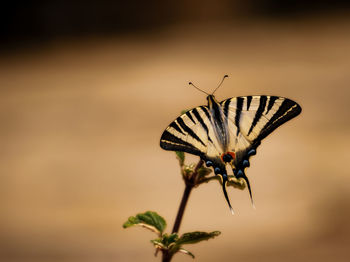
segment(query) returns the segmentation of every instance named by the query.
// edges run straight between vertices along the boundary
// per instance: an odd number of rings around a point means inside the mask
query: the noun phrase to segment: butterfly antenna
[[[198,90],[206,94],[206,95],[210,95],[209,94],[196,86],[191,82],[189,82],[189,85],[191,85]]]
[[[225,79],[226,77],[227,79],[228,75],[224,75],[224,76],[221,81],[217,87],[213,92],[212,95],[214,95],[214,94],[220,86],[221,86]]]
[[[222,182],[223,192],[226,200],[229,206],[231,213],[234,214],[234,211],[230,203],[230,201],[226,190],[227,176],[228,175],[223,175],[222,177],[223,181]]]

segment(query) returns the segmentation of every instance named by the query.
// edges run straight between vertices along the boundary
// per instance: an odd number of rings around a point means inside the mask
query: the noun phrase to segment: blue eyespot
[[[255,149],[251,149],[248,153],[248,156],[251,156],[256,154],[256,150]]]
[[[242,170],[238,170],[237,174],[235,175],[238,177],[243,177],[243,171]]]
[[[244,168],[245,167],[249,167],[250,165],[250,164],[248,160],[244,160],[242,164]]]
[[[215,175],[216,174],[219,174],[220,172],[220,168],[218,167],[217,166],[214,170]]]
[[[210,167],[214,164],[210,161],[207,161],[206,164],[207,167]]]

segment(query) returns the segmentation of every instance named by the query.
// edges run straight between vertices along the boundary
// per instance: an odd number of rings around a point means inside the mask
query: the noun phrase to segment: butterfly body
[[[208,104],[191,109],[173,121],[166,129],[163,133],[160,140],[160,145],[164,150],[182,151],[197,155],[209,166],[213,167],[214,172],[222,177],[223,191],[231,210],[232,210],[226,191],[227,173],[226,167],[228,166],[233,169],[233,174],[238,178],[243,178],[246,182],[251,198],[252,196],[249,180],[245,174],[245,169],[250,166],[249,158],[255,154],[258,147],[263,139],[282,124],[301,113],[301,107],[295,102],[286,98],[275,96],[248,96],[231,98],[218,102],[213,95],[207,95]]]

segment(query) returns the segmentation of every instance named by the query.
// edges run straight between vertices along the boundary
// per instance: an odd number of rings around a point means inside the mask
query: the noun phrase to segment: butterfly
[[[235,97],[226,99],[220,102],[214,97],[215,91],[220,87],[227,75],[225,75],[217,88],[210,95],[191,83],[188,83],[197,89],[207,94],[207,105],[199,106],[192,109],[181,115],[172,122],[170,124],[163,133],[160,140],[160,147],[166,150],[181,151],[199,156],[203,160],[207,167],[212,167],[214,171],[215,175],[220,175],[222,179],[222,187],[225,198],[232,213],[234,213],[226,190],[226,186],[228,179],[228,175],[226,167],[232,168],[234,176],[238,179],[242,178],[246,183],[252,203],[253,201],[251,188],[249,180],[245,173],[245,169],[250,166],[249,160],[251,156],[255,155],[262,140],[282,124],[295,117],[301,113],[301,107],[295,102],[287,98],[278,96],[260,95]]]

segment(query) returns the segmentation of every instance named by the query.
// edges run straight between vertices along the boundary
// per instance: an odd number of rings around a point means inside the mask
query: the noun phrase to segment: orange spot
[[[235,157],[235,153],[233,152],[226,152],[228,153],[224,153],[221,155],[221,159],[224,163],[223,157],[225,157],[223,156],[227,154],[231,155],[231,156],[233,160],[237,157]]]
[[[230,154],[234,160],[236,158],[235,155],[235,153],[233,152],[228,152],[228,154]]]

